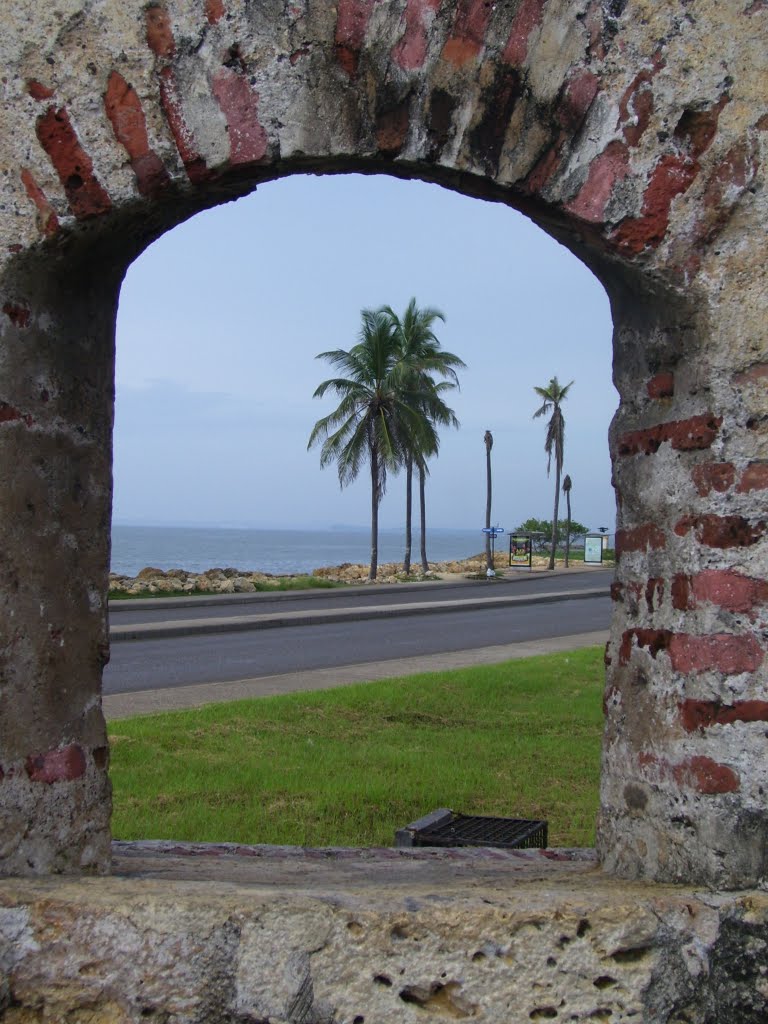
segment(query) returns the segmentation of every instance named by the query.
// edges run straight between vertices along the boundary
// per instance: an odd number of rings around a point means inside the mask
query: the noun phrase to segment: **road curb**
[[[609,596],[609,588],[601,587],[580,591],[558,591],[535,595],[499,595],[495,597],[416,604],[397,604],[382,606],[369,606],[340,610],[316,610],[309,612],[272,613],[261,615],[236,616],[215,620],[191,620],[134,626],[111,625],[109,637],[112,643],[136,640],[165,639],[202,635],[208,635],[291,627],[394,618],[404,616],[439,614],[472,610],[535,605]]]
[[[460,669],[547,654],[565,653],[585,647],[605,644],[610,632],[605,629],[590,632],[439,654],[422,655],[365,663],[359,663],[228,681],[188,684],[184,686],[134,691],[103,695],[102,702],[105,716],[110,723],[127,717],[189,709],[207,704],[280,695],[285,693],[315,691],[403,676]]]

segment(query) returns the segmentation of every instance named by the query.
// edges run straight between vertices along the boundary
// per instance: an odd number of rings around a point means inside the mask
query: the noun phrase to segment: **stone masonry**
[[[251,191],[262,181],[292,173],[382,172],[432,181],[467,194],[515,206],[576,253],[600,277],[610,297],[614,321],[614,378],[622,399],[610,433],[620,529],[612,636],[607,651],[606,716],[598,854],[606,870],[619,876],[737,888],[764,883],[768,850],[766,640],[768,597],[768,355],[766,341],[766,192],[768,5],[762,0],[338,0],[337,4],[293,0],[17,0],[0,11],[1,110],[0,115],[0,471],[0,864],[5,875],[110,870],[108,754],[100,705],[100,673],[107,657],[106,611],[115,310],[124,269],[151,240],[193,213]]]
[[[768,381],[766,196],[768,4],[762,0],[34,0],[13,0],[0,8],[0,874],[0,924],[0,1019],[9,1024],[102,1022],[355,1024],[467,1017],[507,1023],[547,1020],[754,1024],[768,1014],[767,859]],[[186,218],[281,175],[353,171],[421,179],[521,210],[588,264],[610,294],[614,325],[614,377],[621,401],[610,431],[619,528],[613,628],[606,652],[605,730],[597,862],[540,857],[521,875],[514,857],[335,852],[335,878],[324,875],[328,854],[225,852],[228,866],[203,872],[171,851],[110,846],[108,752],[99,688],[106,659],[115,313],[125,268],[153,239]],[[408,881],[393,859],[419,874]],[[112,878],[44,877],[110,873]],[[253,247],[270,244],[254,230]]]

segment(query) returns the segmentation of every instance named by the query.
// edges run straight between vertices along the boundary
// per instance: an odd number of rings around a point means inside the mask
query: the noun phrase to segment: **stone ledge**
[[[552,1020],[708,1024],[765,1020],[768,1004],[768,893],[724,894],[606,878],[590,851],[411,850],[346,850],[161,843],[115,843],[111,878],[6,879],[0,882],[0,1017],[8,1024],[69,1021],[96,1024],[161,1021],[165,1024],[372,1024],[467,1018],[495,1024]]]

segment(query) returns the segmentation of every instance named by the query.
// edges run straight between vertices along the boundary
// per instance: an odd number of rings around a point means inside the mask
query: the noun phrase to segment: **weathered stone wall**
[[[768,942],[768,893],[704,894],[688,888],[653,886],[607,878],[586,858],[551,860],[537,851],[315,850],[173,846],[169,844],[119,844],[115,878],[81,880],[6,880],[0,889],[0,1015],[7,1024],[145,1024],[402,1024],[469,1019],[487,1024],[542,1024],[545,1020],[621,1024],[760,1024],[768,1013],[768,984],[765,949]]]
[[[608,869],[629,876],[746,887],[766,878],[766,785],[765,607],[768,592],[766,274],[766,4],[761,0],[508,0],[339,0],[338,4],[234,0],[18,0],[0,12],[3,106],[0,124],[0,469],[5,485],[0,496],[0,798],[5,816],[0,855],[5,873],[109,868],[107,756],[98,694],[105,647],[114,313],[123,269],[150,239],[197,210],[251,190],[261,180],[298,171],[376,171],[421,178],[520,208],[581,256],[601,278],[611,298],[615,325],[614,368],[622,402],[611,431],[621,552],[609,662],[599,852]]]

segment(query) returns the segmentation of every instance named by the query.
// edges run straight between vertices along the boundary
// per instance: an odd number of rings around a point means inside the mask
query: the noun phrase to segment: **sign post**
[[[495,555],[495,538],[505,533],[505,529],[497,526],[487,528],[482,528],[482,533],[490,535],[491,549],[491,562],[495,564],[494,554]],[[485,575],[489,578],[495,576],[495,572],[493,568],[488,568]]]

